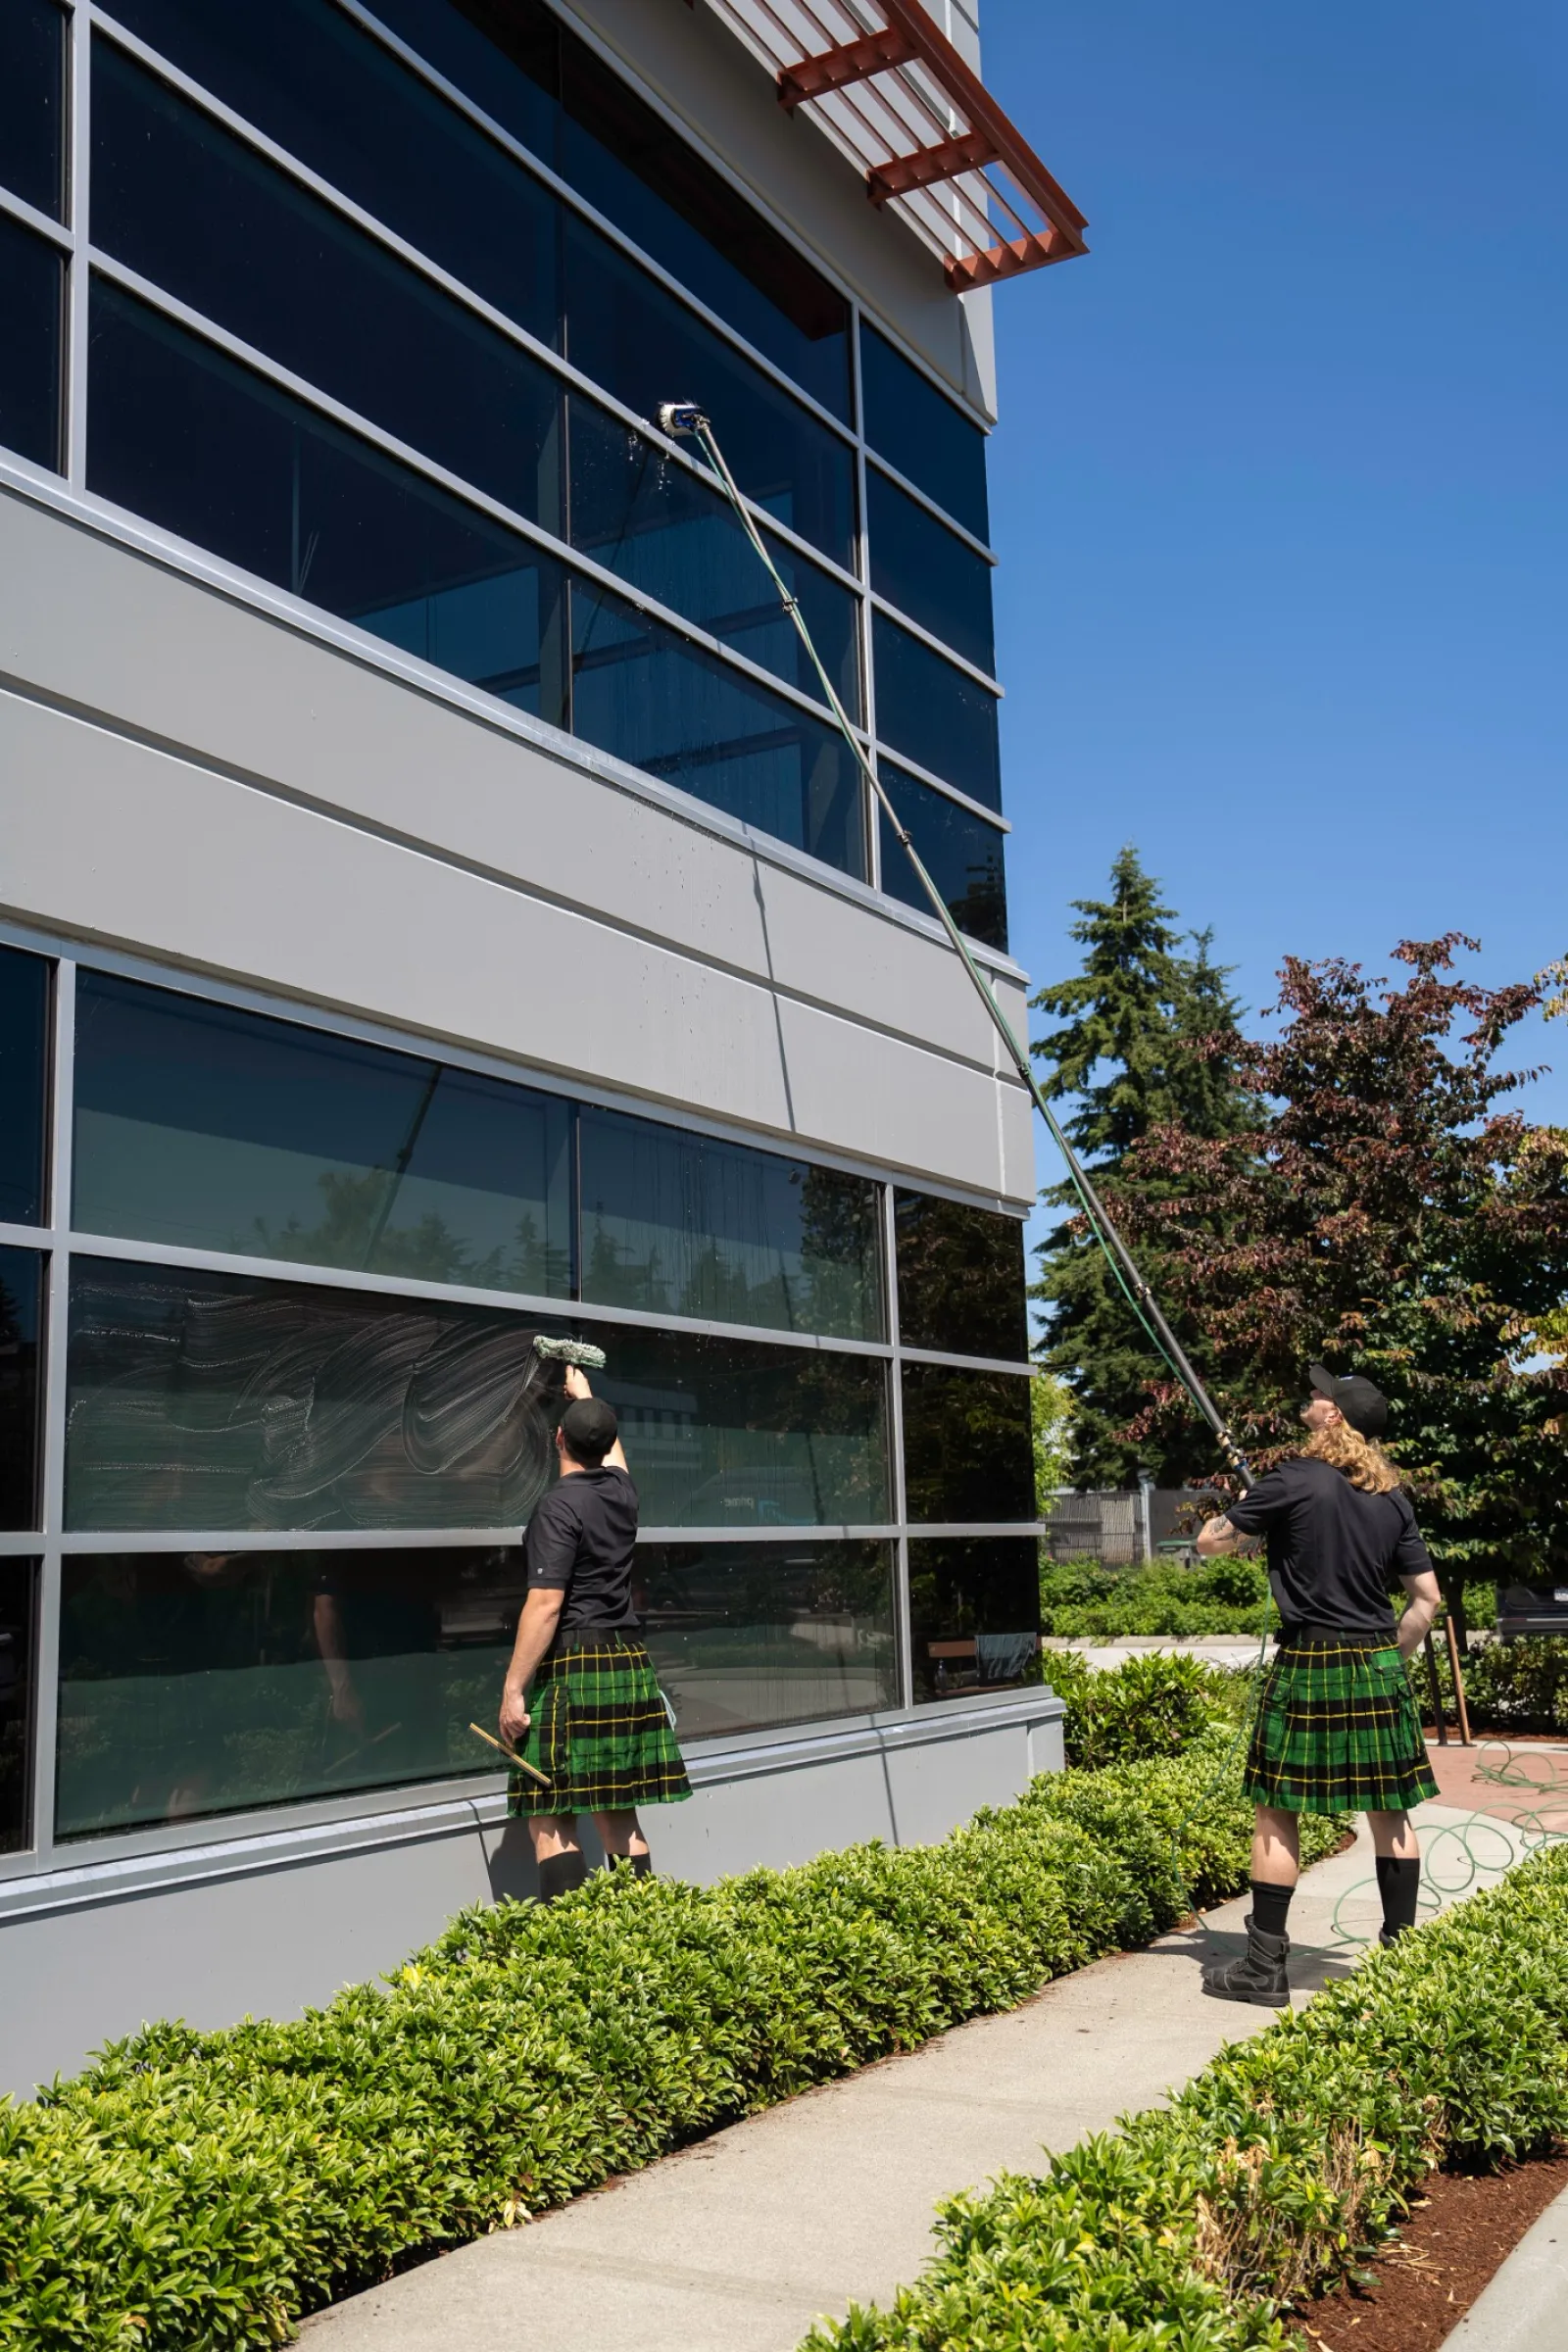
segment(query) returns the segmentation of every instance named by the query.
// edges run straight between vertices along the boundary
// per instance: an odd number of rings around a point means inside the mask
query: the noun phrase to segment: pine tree
[[[1032,1004],[1064,1023],[1031,1045],[1049,1068],[1041,1083],[1049,1096],[1075,1105],[1063,1124],[1112,1212],[1126,1184],[1162,1186],[1166,1179],[1126,1168],[1128,1152],[1153,1128],[1175,1126],[1204,1138],[1236,1133],[1255,1117],[1226,1055],[1203,1045],[1234,1030],[1240,1009],[1229,989],[1229,969],[1213,961],[1210,932],[1185,937],[1130,844],[1114,860],[1108,900],[1077,902],[1072,937],[1087,950],[1080,974],[1040,990]],[[1080,1214],[1070,1184],[1047,1187],[1043,1199],[1069,1212],[1039,1250],[1043,1275],[1030,1294],[1051,1310],[1039,1361],[1073,1391],[1073,1475],[1083,1487],[1126,1487],[1147,1469],[1163,1485],[1177,1485],[1210,1466],[1201,1436],[1167,1414],[1152,1446],[1134,1425],[1149,1419],[1169,1378]],[[1141,1262],[1157,1292],[1159,1268],[1146,1249]],[[1197,1337],[1177,1323],[1178,1334],[1191,1348]]]

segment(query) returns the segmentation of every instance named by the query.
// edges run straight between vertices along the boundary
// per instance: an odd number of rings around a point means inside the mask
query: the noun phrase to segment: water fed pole
[[[658,411],[658,424],[668,436],[694,439],[721,485],[730,505],[799,636],[845,740],[916,875],[924,895],[960,960],[1017,1074],[1040,1112],[1063,1159],[1089,1225],[1119,1286],[1149,1339],[1212,1430],[1229,1465],[1247,1486],[1252,1482],[1247,1462],[1225,1419],[1209,1396],[1104,1206],[1038,1081],[1025,1048],[1020,1044],[858,738],[814,644],[799,602],[780,574],[737,486],[706,412],[691,402],[666,402]]]

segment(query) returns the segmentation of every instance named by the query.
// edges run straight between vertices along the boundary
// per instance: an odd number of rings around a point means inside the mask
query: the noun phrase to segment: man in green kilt
[[[555,1436],[562,1477],[529,1520],[525,1541],[526,1592],[500,1709],[501,1736],[547,1777],[548,1787],[514,1774],[510,1794],[511,1811],[527,1818],[544,1901],[583,1885],[588,1870],[578,1839],[576,1815],[591,1812],[609,1863],[652,1876],[652,1858],[636,1813],[638,1804],[683,1800],[692,1792],[632,1602],[632,1568],[639,1505],[611,1406],[593,1396],[585,1375],[573,1365],[565,1373],[569,1400]]]
[[[1353,1375],[1339,1379],[1315,1363],[1301,1416],[1311,1435],[1299,1455],[1277,1466],[1200,1532],[1196,1548],[1205,1557],[1236,1550],[1253,1537],[1266,1539],[1269,1577],[1282,1621],[1277,1652],[1262,1689],[1247,1760],[1246,1792],[1256,1806],[1247,1954],[1203,1972],[1203,1990],[1213,1996],[1279,2007],[1289,2001],[1287,1918],[1299,1868],[1298,1818],[1301,1813],[1368,1813],[1388,1943],[1415,1922],[1420,1877],[1419,1847],[1409,1812],[1438,1793],[1404,1665],[1430,1629],[1439,1598],[1438,1584],[1397,1473],[1378,1443],[1387,1425],[1388,1403],[1369,1379]],[[1396,1578],[1409,1596],[1396,1622],[1390,1595]]]

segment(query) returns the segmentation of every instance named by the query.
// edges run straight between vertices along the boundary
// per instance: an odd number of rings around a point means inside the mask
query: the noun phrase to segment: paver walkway
[[[816,2316],[881,2297],[916,2276],[930,2252],[933,2207],[942,2196],[1006,2169],[1036,2169],[1042,2148],[1062,2149],[1191,2078],[1225,2042],[1267,2027],[1272,2013],[1202,1997],[1197,1970],[1214,1945],[1198,1931],[1173,1934],[1147,1951],[1113,1957],[1054,1984],[1021,2009],[960,2027],[908,2056],[886,2061],[737,2126],[519,2230],[494,2234],[306,2322],[307,2352],[791,2352]],[[1330,1947],[1335,1907],[1357,1881],[1369,1883],[1347,1906],[1342,1924],[1363,1935],[1379,1923],[1365,1832],[1356,1847],[1307,1873],[1292,1913],[1297,2002],[1354,1963],[1354,1949]],[[1239,1950],[1246,1898],[1209,1915],[1222,1949]],[[1516,1832],[1499,1823],[1495,1863],[1504,1867],[1520,1848]],[[1418,1817],[1429,1834],[1464,1816],[1434,1805]]]

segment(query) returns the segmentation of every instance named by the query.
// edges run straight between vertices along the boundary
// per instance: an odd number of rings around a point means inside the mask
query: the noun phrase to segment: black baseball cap
[[[566,1407],[560,1425],[566,1448],[575,1460],[587,1466],[597,1466],[613,1446],[618,1436],[618,1424],[612,1408],[600,1397],[590,1396],[573,1399]]]
[[[1387,1399],[1370,1380],[1360,1375],[1334,1376],[1322,1363],[1308,1365],[1309,1378],[1314,1392],[1335,1404],[1348,1424],[1368,1440],[1380,1438],[1387,1428],[1389,1411]]]

